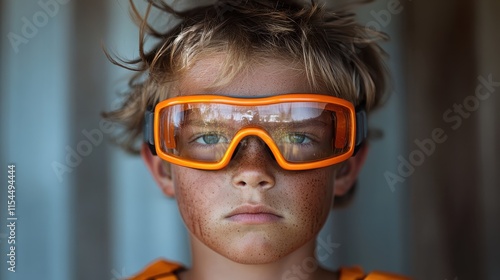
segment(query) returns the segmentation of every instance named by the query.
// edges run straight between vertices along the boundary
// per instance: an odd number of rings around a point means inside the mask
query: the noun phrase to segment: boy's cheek
[[[329,210],[333,201],[334,179],[331,172],[327,170],[320,169],[312,171],[308,175],[301,178],[295,178],[295,186],[292,182],[288,185],[294,186],[289,188],[286,194],[290,196],[288,200],[293,201],[295,210],[307,215],[318,217],[326,211]],[[292,181],[294,178],[290,178]]]
[[[198,235],[201,233],[204,219],[207,215],[211,215],[211,209],[207,207],[207,202],[209,199],[206,195],[206,190],[207,186],[200,185],[192,183],[200,180],[202,178],[196,177],[192,177],[187,181],[183,179],[182,173],[173,172],[174,185],[179,211],[187,227],[193,234]]]
[[[212,212],[216,211],[221,208],[224,204],[229,204],[233,201],[230,194],[229,189],[224,183],[220,176],[215,176],[214,172],[191,169],[189,168],[177,166],[173,168],[172,178],[176,194],[176,198],[183,218],[188,219],[195,216],[199,216],[208,215]]]

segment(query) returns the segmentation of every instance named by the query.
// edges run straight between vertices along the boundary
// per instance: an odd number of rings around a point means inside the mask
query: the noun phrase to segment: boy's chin
[[[272,263],[276,262],[283,258],[283,256],[278,254],[278,252],[264,252],[260,251],[258,252],[239,252],[235,254],[233,253],[225,257],[236,263],[248,265],[260,265]]]
[[[250,238],[238,241],[238,243],[225,249],[223,252],[219,252],[225,257],[235,262],[242,264],[247,264],[252,265],[272,263],[278,261],[288,254],[294,251],[294,248],[288,244],[280,246],[279,242],[264,239],[262,238],[257,237],[253,238]]]

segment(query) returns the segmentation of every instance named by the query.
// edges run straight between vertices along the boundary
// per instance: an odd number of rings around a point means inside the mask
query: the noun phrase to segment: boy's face
[[[280,168],[266,148],[265,144],[256,137],[249,137],[236,154],[227,167],[217,171],[207,171],[172,165],[171,174],[175,196],[178,201],[180,212],[191,234],[204,244],[220,254],[236,262],[251,264],[273,262],[287,255],[315,238],[326,220],[333,202],[336,167],[332,166],[324,168],[304,171],[288,171]],[[199,61],[181,80],[177,89],[179,95],[215,94],[247,97],[252,96],[267,96],[291,93],[305,93],[310,92],[306,78],[301,72],[289,69],[287,64],[270,61],[266,64],[253,67],[252,70],[236,77],[234,81],[216,90],[208,89],[216,77],[222,58],[211,58]],[[255,207],[254,211],[240,207]],[[265,212],[260,214],[249,212]]]

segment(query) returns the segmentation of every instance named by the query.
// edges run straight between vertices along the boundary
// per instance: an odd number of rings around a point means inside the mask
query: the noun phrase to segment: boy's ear
[[[175,192],[171,175],[170,166],[165,164],[163,160],[159,157],[152,154],[147,144],[143,142],[141,149],[141,155],[146,165],[152,174],[156,182],[164,194],[169,197],[175,197]]]
[[[365,143],[361,146],[356,155],[352,157],[345,161],[342,167],[337,171],[335,181],[334,196],[340,197],[346,194],[353,187],[357,180],[358,175],[366,159],[368,152],[368,144]]]

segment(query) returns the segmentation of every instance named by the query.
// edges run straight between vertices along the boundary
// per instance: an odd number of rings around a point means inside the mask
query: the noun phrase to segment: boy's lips
[[[257,224],[273,222],[277,221],[283,217],[277,214],[275,210],[269,207],[262,205],[242,205],[229,213],[225,218],[231,221],[236,222],[248,224]]]

